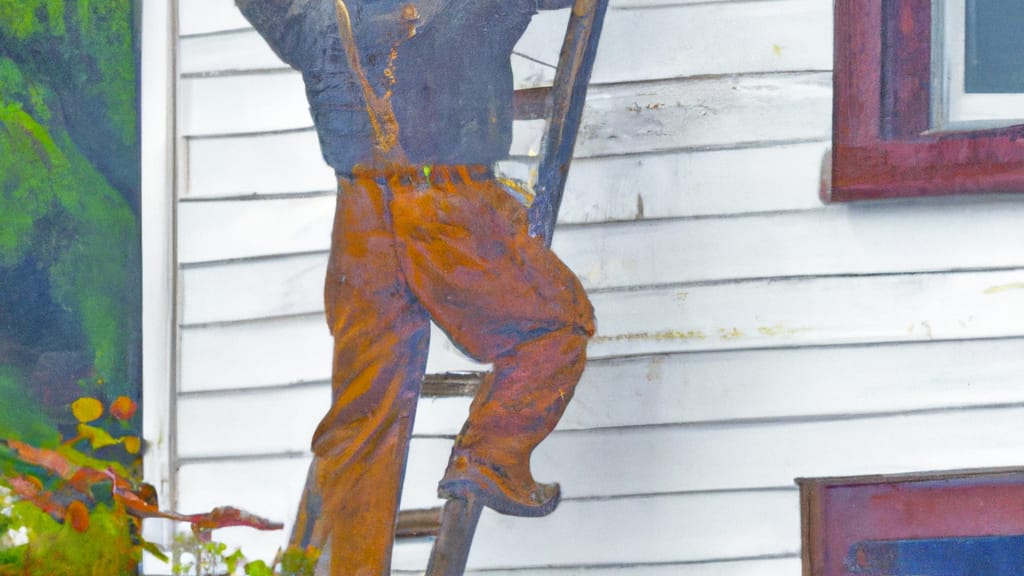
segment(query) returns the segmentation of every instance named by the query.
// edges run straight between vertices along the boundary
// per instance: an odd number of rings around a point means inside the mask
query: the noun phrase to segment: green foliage
[[[88,494],[76,495],[66,487],[67,481],[41,466],[27,463],[5,444],[0,444],[0,575],[44,574],[53,576],[127,576],[136,574],[135,569],[147,544],[138,537],[139,524],[113,496],[111,480],[96,484]],[[5,380],[9,386],[13,379],[3,377],[4,370],[0,368],[0,393],[14,402],[14,411],[21,409],[36,415],[30,425],[0,419],[0,438],[7,440],[19,439],[15,434],[31,430],[32,436],[22,434],[20,439],[35,444],[41,440],[54,447],[50,453],[60,456],[71,465],[96,471],[111,470],[123,477],[129,477],[129,471],[119,461],[98,455],[87,442],[73,439],[62,443],[60,434],[24,395],[8,394],[3,388]],[[38,501],[15,499],[9,487],[16,477],[36,483],[47,496]],[[115,430],[121,425],[116,417],[109,414],[91,423],[94,427]],[[69,520],[71,503],[78,499],[82,523],[77,527]],[[42,506],[65,508],[65,516],[61,521]],[[8,536],[12,531],[23,534],[28,541],[16,543]],[[9,407],[0,403],[0,416]],[[28,418],[25,414],[13,414],[12,418]]]
[[[296,547],[290,547],[270,566],[261,560],[247,563],[244,568],[246,576],[313,576],[319,558],[320,552],[314,548],[301,549]]]
[[[53,447],[59,442],[60,436],[49,417],[17,386],[21,378],[14,369],[0,366],[0,398],[4,399],[0,404],[0,438],[8,438],[18,440],[38,446]],[[3,471],[4,456],[0,453],[0,472]]]
[[[238,567],[244,567],[245,576],[313,576],[320,552],[313,548],[303,549],[292,547],[282,553],[269,565],[263,560],[246,562],[241,550],[236,549],[229,554],[225,544],[210,540],[204,540],[193,534],[182,533],[176,536],[173,549],[175,559],[172,565],[172,575],[177,576],[216,576],[237,574]]]
[[[123,510],[99,504],[90,511],[88,529],[83,532],[76,531],[71,525],[57,521],[28,502],[19,502],[12,505],[11,522],[27,531],[29,542],[13,550],[13,555],[21,561],[17,565],[5,567],[0,563],[0,575],[8,568],[13,573],[47,574],[53,576],[105,576],[130,575],[135,573],[135,567],[141,559],[139,547],[134,543],[130,527],[131,520]],[[13,572],[14,567],[24,572]]]
[[[95,356],[97,374],[114,384],[116,392],[129,392],[133,385],[128,358],[135,348],[134,334],[138,332],[137,314],[132,313],[138,305],[139,231],[137,220],[128,203],[87,160],[60,125],[44,126],[36,118],[49,116],[55,96],[46,87],[30,83],[12,60],[0,57],[0,266],[15,266],[31,249],[36,260],[49,269],[51,293],[60,305],[74,313]]]
[[[238,548],[228,555],[226,544],[221,543],[210,540],[204,540],[191,533],[180,533],[175,538],[173,549],[175,559],[172,565],[172,575],[177,576],[217,576],[224,574],[230,575],[236,573],[237,568],[245,558]]]
[[[21,40],[42,34],[57,36],[64,35],[63,17],[64,7],[64,0],[0,0],[0,32],[11,35],[16,39]]]
[[[139,292],[140,240],[137,217],[139,177],[137,61],[133,43],[134,2],[119,0],[0,0],[0,269],[22,266],[28,261],[49,278],[49,295],[71,320],[65,329],[78,332],[93,354],[96,374],[111,384],[114,393],[134,395],[139,369],[133,357],[138,349],[141,301]],[[17,286],[0,287],[10,292]]]

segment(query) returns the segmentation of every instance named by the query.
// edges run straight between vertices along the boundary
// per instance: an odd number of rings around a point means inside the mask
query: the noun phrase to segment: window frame
[[[938,131],[932,129],[932,91],[941,89],[932,82],[932,9],[931,0],[835,0],[835,28],[833,141],[830,169],[822,190],[823,200],[840,202],[860,200],[966,194],[1024,192],[1024,125],[964,131]]]

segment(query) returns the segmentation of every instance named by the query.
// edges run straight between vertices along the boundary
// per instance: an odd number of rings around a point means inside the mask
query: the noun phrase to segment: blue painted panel
[[[970,537],[859,542],[851,547],[846,560],[846,567],[850,573],[871,576],[1024,576],[1024,535],[1007,536]]]

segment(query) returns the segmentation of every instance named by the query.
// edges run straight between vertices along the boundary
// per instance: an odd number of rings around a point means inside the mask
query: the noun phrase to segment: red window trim
[[[961,132],[929,133],[931,97],[931,0],[835,0],[835,39],[833,137],[831,183],[822,190],[825,200],[836,201],[998,192],[1024,192],[1024,124],[1000,129]]]

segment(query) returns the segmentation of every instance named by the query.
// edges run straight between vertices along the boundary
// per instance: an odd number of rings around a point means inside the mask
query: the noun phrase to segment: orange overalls
[[[431,318],[470,356],[494,366],[472,404],[467,421],[456,442],[446,480],[475,482],[489,490],[505,491],[513,502],[530,498],[536,487],[528,465],[533,449],[556,427],[584,368],[586,342],[594,332],[593,310],[577,278],[542,242],[527,235],[526,210],[479,167],[434,167],[428,180],[420,169],[358,174],[352,179],[341,179],[325,293],[328,323],[334,336],[333,404],[314,435],[315,471],[322,497],[322,514],[318,529],[331,545],[332,574],[380,574],[388,571],[407,446],[425,367]]]

